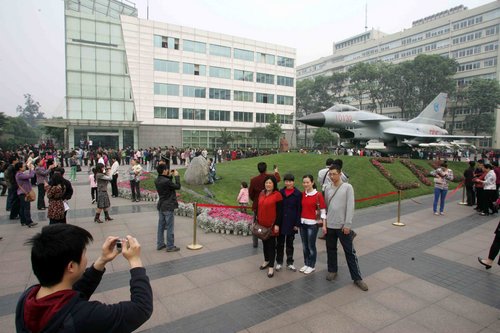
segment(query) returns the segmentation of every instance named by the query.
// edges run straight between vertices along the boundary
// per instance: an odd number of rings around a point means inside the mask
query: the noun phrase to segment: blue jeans
[[[317,256],[316,243],[318,229],[317,225],[310,225],[302,224],[300,229],[300,233],[302,241],[303,248],[304,262],[305,266],[314,268],[315,266]]]
[[[437,208],[438,202],[439,198],[440,200],[440,208],[439,212],[441,213],[444,211],[445,201],[447,193],[448,190],[441,189],[437,188],[435,188],[434,191],[434,196],[433,209],[434,213],[438,212]]]
[[[157,235],[157,249],[165,245],[164,232],[167,231],[167,250],[174,247],[174,211],[159,211],[159,217]]]

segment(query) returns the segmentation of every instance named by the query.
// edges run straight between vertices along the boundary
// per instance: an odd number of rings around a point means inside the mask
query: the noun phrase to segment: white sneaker
[[[307,266],[303,266],[299,271],[303,273],[310,267]]]
[[[306,275],[311,273],[315,271],[315,268],[311,267],[309,267],[304,271],[304,275],[305,273]]]
[[[295,272],[296,272],[297,269],[296,268],[293,264],[289,264],[287,267],[287,269],[292,271]]]
[[[439,215],[439,213],[435,212],[434,211],[434,215]]]
[[[281,264],[277,264],[275,267],[276,272],[277,271],[280,271],[282,267],[282,265]]]

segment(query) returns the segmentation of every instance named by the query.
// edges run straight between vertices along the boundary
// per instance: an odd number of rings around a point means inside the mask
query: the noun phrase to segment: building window
[[[226,57],[230,58],[231,56],[231,49],[232,48],[219,45],[211,44],[209,46],[209,51],[210,55],[214,55],[219,56]]]
[[[183,108],[183,119],[188,120],[205,120],[206,118],[206,110],[202,109],[195,109],[187,108]]]
[[[218,67],[210,66],[209,69],[209,76],[212,77],[222,78],[226,79],[230,79],[231,77],[231,69],[227,68]]]
[[[209,120],[218,121],[230,121],[230,111],[216,110],[209,110]]]
[[[199,42],[188,40],[183,40],[183,50],[186,51],[198,53],[206,54],[206,43]]]
[[[159,59],[154,59],[154,70],[157,71],[179,73],[179,62]]]
[[[250,61],[254,61],[254,52],[252,51],[234,48],[233,51],[233,53],[234,59],[238,59]]]
[[[172,84],[158,83],[154,83],[154,94],[157,95],[179,96],[179,85]]]
[[[188,86],[184,85],[183,88],[183,96],[186,97],[206,98],[206,88],[202,87]]]
[[[188,63],[183,63],[183,73],[186,74],[190,74],[198,76],[206,76],[206,66],[204,65]]]
[[[179,50],[179,38],[177,38],[165,36],[154,35],[154,46],[157,47],[172,49]]]
[[[277,95],[277,104],[280,105],[293,105],[293,97],[291,96],[287,96]]]
[[[239,91],[234,91],[234,100],[237,101],[242,101],[253,102],[253,92]]]
[[[286,86],[294,87],[294,78],[290,77],[280,76],[278,74],[277,79],[277,85]]]
[[[154,107],[154,118],[169,119],[178,119],[179,117],[179,108],[165,107]]]
[[[234,80],[238,80],[245,81],[253,82],[253,72],[248,71],[238,70],[235,69],[234,72]]]
[[[270,74],[261,73],[257,73],[256,80],[256,82],[260,83],[273,84],[274,84],[274,75]]]
[[[259,103],[274,104],[274,95],[272,94],[256,93],[256,102]]]
[[[278,56],[277,59],[277,64],[278,66],[289,67],[293,68],[294,66],[294,59],[281,56]]]
[[[271,115],[266,113],[256,113],[256,123],[269,123]]]
[[[209,98],[211,99],[230,100],[231,96],[231,91],[226,89],[210,88],[209,91]]]
[[[277,122],[280,124],[292,124],[293,122],[293,116],[289,115],[277,115]]]
[[[253,113],[251,112],[240,112],[236,111],[232,114],[234,115],[233,117],[235,122],[253,122]]]
[[[260,63],[264,63],[272,65],[276,64],[275,63],[275,56],[270,54],[261,53],[257,53],[256,61]]]

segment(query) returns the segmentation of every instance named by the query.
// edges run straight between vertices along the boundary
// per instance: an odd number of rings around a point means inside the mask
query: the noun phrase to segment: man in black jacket
[[[63,224],[48,225],[26,243],[32,245],[31,259],[33,271],[40,283],[31,287],[24,292],[19,301],[16,310],[16,332],[121,332],[132,332],[148,320],[153,311],[152,290],[140,257],[140,245],[136,239],[130,236],[122,240],[111,235],[103,243],[101,256],[87,269],[86,247],[93,239],[91,233],[75,225]],[[105,265],[120,254],[117,242],[121,242],[121,252],[130,265],[131,271],[130,289],[131,293],[130,300],[111,305],[89,300],[98,286],[105,271]]]
[[[159,213],[159,217],[157,235],[157,250],[161,250],[166,248],[166,252],[175,252],[181,250],[174,245],[174,211],[178,206],[178,204],[175,190],[181,189],[180,178],[177,170],[170,171],[166,163],[162,163],[158,165],[157,171],[159,176],[155,181],[155,186],[159,196],[159,200],[157,206]],[[167,235],[167,244],[165,244],[165,239],[164,234],[166,229]],[[173,182],[173,178],[175,178],[175,183]]]

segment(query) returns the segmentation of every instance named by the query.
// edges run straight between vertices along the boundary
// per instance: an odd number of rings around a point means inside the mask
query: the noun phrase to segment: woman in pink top
[[[93,205],[96,201],[97,197],[97,183],[95,179],[96,173],[96,168],[92,168],[92,173],[93,174],[89,175],[89,180],[91,189],[91,193],[92,203]]]
[[[245,207],[243,206],[248,206],[249,200],[249,196],[248,185],[245,181],[241,182],[241,187],[237,200],[238,201],[240,206]],[[241,208],[241,212],[242,212],[246,213],[246,208]]]

